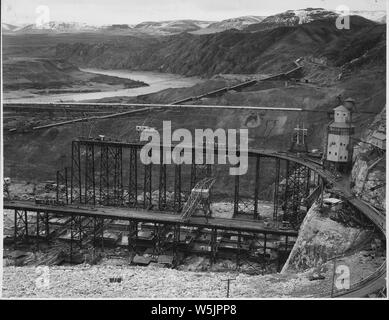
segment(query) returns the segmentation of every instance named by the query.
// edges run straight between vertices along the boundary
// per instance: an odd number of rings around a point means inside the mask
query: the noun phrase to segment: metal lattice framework
[[[241,191],[242,187],[240,183],[241,178],[239,175],[235,176],[234,183],[234,214],[253,214],[254,219],[260,219],[260,214],[258,209],[259,197],[259,193],[261,180],[260,178],[261,162],[261,158],[265,158],[258,155],[254,155],[255,160],[253,164],[255,169],[252,173],[255,176],[253,177],[254,183],[254,190],[249,190],[249,194],[244,197],[242,196]],[[281,200],[282,190],[280,190],[281,168],[281,162],[282,160],[278,158],[275,158],[271,161],[274,162],[275,172],[273,183],[274,183],[274,192],[273,197],[274,207],[273,220],[277,221],[278,217],[278,211],[280,204]]]
[[[68,176],[69,168],[65,167],[63,171],[57,171],[56,180],[56,200],[59,205],[59,203],[68,204],[69,202],[69,188],[68,190],[69,184],[69,180]]]
[[[278,258],[279,268],[298,233],[290,229],[278,228],[263,228],[258,225],[242,225],[236,221],[226,223],[206,221],[199,216],[184,222],[170,213],[166,219],[155,213],[155,218],[150,219],[151,213],[144,217],[142,211],[133,210],[132,215],[123,215],[122,210],[116,212],[112,207],[108,218],[106,208],[73,207],[75,211],[53,205],[52,201],[34,204],[21,201],[5,201],[5,208],[15,210],[14,223],[14,243],[35,236],[38,249],[40,241],[46,241],[50,239],[49,214],[69,217],[71,258],[76,247],[79,252],[93,239],[93,246],[104,248],[104,224],[113,218],[128,222],[128,250],[137,252],[139,223],[154,224],[153,248],[156,253],[161,254],[173,250],[175,258],[182,243],[180,236],[180,229],[186,233],[188,229],[195,230],[195,235],[204,234],[210,235],[207,243],[208,249],[203,252],[210,255],[211,263],[215,262],[219,255],[223,254],[221,241],[227,233],[233,233],[236,240],[233,247],[236,257],[237,269],[244,258],[247,263],[259,255],[265,263],[270,257],[268,250],[268,236],[276,235],[280,236],[278,251],[283,256]],[[152,166],[144,170],[144,186],[138,186],[138,172],[137,159],[139,146],[135,144],[88,140],[89,141],[73,141],[70,174],[70,195],[71,203],[79,203],[94,204],[96,200],[96,177],[103,177],[103,170],[95,171],[99,167],[105,169],[105,179],[99,186],[108,199],[107,204],[123,205],[123,157],[122,148],[134,149],[130,159],[130,167],[128,193],[128,204],[137,206],[137,196],[141,191],[150,190],[150,204],[152,190],[158,189],[160,193],[158,207],[168,211],[167,199],[164,195],[168,186],[167,181],[167,166],[160,166],[157,188],[153,187],[151,178]],[[282,218],[288,220],[296,229],[314,200],[323,199],[324,183],[332,183],[336,180],[323,170],[296,156],[267,152],[261,153],[254,149],[248,157],[255,157],[255,177],[250,182],[255,180],[254,201],[254,217],[258,218],[259,212],[258,207],[261,157],[275,159],[274,202],[273,220],[278,220],[281,216],[280,207],[283,211]],[[349,205],[355,206],[356,213],[349,218],[363,225],[373,222],[381,231],[385,232],[383,219],[369,213],[362,214],[368,210],[360,210],[361,204],[355,199],[350,199]],[[182,209],[182,165],[174,165],[174,210]],[[63,197],[68,198],[67,188],[60,187],[68,185],[68,175],[66,171],[57,173],[57,205]],[[385,277],[384,263],[370,280],[374,284]],[[240,196],[240,179],[235,179],[235,189],[234,206],[239,206]],[[190,181],[196,181],[200,175],[198,167],[194,166],[191,171]],[[286,165],[285,174],[282,174],[283,161]],[[206,171],[206,176],[210,177],[210,171]],[[184,208],[183,213],[191,211]],[[99,156],[105,160],[99,162]]]
[[[48,241],[50,236],[49,223],[49,216],[48,212],[36,211],[35,213],[35,217],[28,217],[28,210],[14,210],[14,243],[16,247],[17,241],[24,241],[28,242],[32,236],[35,238],[36,244],[37,249],[39,249],[39,241],[43,240]],[[36,228],[32,228],[33,225]]]
[[[147,165],[144,165],[144,182],[143,187],[144,185],[143,192],[143,208],[146,209],[152,209],[152,169],[153,165],[151,163]]]
[[[292,226],[296,228],[300,225],[306,213],[307,208],[302,207],[306,206],[305,201],[309,194],[310,188],[310,173],[307,167],[300,164],[296,162],[287,161],[286,176],[284,196],[284,219],[291,223]]]
[[[85,204],[90,204],[95,205],[96,203],[96,196],[95,173],[95,166],[94,145],[92,144],[87,144],[85,147],[85,170],[84,168],[85,176],[85,193],[84,191],[85,197]]]
[[[198,164],[192,163],[191,168],[191,188],[193,188],[197,183],[205,178],[210,177],[212,174],[212,166],[209,164]]]
[[[107,205],[112,205],[119,206],[123,205],[124,201],[123,175],[122,166],[122,146],[113,146],[106,144],[108,145],[101,145],[100,152],[100,166],[99,189],[100,193],[99,196],[99,200],[100,204]],[[86,148],[88,148],[89,143],[85,143]],[[86,160],[87,161],[91,158],[87,157]]]
[[[159,184],[159,193],[158,206],[159,210],[166,210],[167,202],[167,188],[166,184],[167,174],[166,176],[167,165],[165,164],[160,164],[159,167],[160,171]]]
[[[128,226],[128,248],[129,252],[133,252],[137,253],[138,252],[137,248],[138,234],[138,229],[139,229],[138,225],[139,225],[138,221],[132,220],[130,220]]]
[[[276,221],[278,220],[279,198],[280,199],[279,195],[280,191],[279,182],[280,184],[280,166],[281,166],[279,157],[278,159],[277,157],[275,160],[276,163],[275,164],[276,169],[274,186],[273,209],[273,220]]]
[[[72,152],[70,174],[70,202],[93,205],[97,204],[112,206],[128,206],[134,208],[140,207],[149,210],[167,211],[180,213],[193,188],[201,181],[212,176],[213,166],[204,162],[207,148],[203,147],[203,164],[195,164],[195,148],[192,148],[192,164],[143,164],[139,162],[141,144],[89,139],[80,139],[72,142]],[[301,207],[305,206],[309,207],[312,202],[304,203],[305,199],[310,199],[309,195],[313,187],[317,187],[320,182],[316,175],[311,173],[309,168],[300,163],[275,156],[252,153],[249,156],[250,169],[247,177],[238,175],[233,178],[233,206],[234,214],[242,213],[252,215],[256,220],[261,218],[259,206],[262,179],[267,179],[267,185],[270,177],[260,173],[270,165],[275,169],[271,177],[274,187],[270,197],[273,202],[273,221],[288,221],[297,229],[305,214]],[[57,174],[57,185],[67,184],[66,172]],[[128,186],[123,187],[123,175],[128,177]],[[161,156],[167,151],[161,146],[159,151]],[[66,195],[59,194],[57,201],[66,198]],[[173,184],[167,182],[170,176],[175,179]],[[129,150],[125,154],[126,159],[123,159],[123,149]],[[267,163],[263,163],[262,159],[268,159]],[[172,193],[167,193],[170,186]]]
[[[16,246],[17,241],[26,240],[28,240],[29,235],[28,228],[28,218],[27,211],[25,210],[15,210],[14,213],[14,242]]]
[[[77,141],[72,141],[71,164],[71,203],[82,203],[82,194],[81,167],[81,154],[80,150],[81,146],[79,142]]]
[[[49,216],[47,212],[37,212],[36,217],[36,236],[38,240],[41,239],[43,239],[48,240],[49,238],[50,233],[49,228]]]
[[[190,185],[191,189],[193,189],[197,183],[205,178],[210,177],[212,174],[212,165],[206,163],[206,149],[204,146],[202,149],[202,163],[197,165],[196,160],[196,148],[192,154],[191,176],[191,181]]]
[[[175,212],[181,212],[182,208],[182,192],[181,188],[182,184],[182,168],[181,164],[177,164],[174,168],[175,175],[174,184],[174,208],[173,208]]]
[[[137,197],[138,197],[138,184],[137,180],[138,175],[137,160],[137,149],[131,146],[130,151],[130,156],[129,173],[129,177],[128,198],[128,205],[131,207],[137,207],[138,201]]]
[[[184,220],[188,220],[193,213],[200,207],[204,212],[206,217],[210,211],[209,194],[211,188],[215,182],[215,178],[210,178],[205,178],[198,182],[193,189],[189,197],[182,210],[181,217]]]
[[[92,243],[94,248],[98,245],[98,238],[100,235],[101,243],[103,242],[104,228],[104,218],[100,217],[93,217],[81,216],[76,214],[72,214],[68,223],[68,227],[70,230],[70,257],[73,257],[74,249],[81,250],[86,244],[90,242],[91,235],[93,238]]]

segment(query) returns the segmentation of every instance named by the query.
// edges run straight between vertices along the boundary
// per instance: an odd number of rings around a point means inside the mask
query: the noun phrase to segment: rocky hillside
[[[352,190],[355,195],[370,203],[375,207],[384,211],[386,207],[386,197],[385,193],[386,187],[385,183],[386,179],[385,153],[382,149],[375,146],[374,144],[377,144],[377,138],[385,139],[386,133],[386,106],[379,115],[375,118],[373,122],[364,132],[359,142],[354,149],[354,163],[351,178],[351,182]],[[382,143],[386,144],[386,140]]]
[[[342,31],[337,29],[333,19],[321,20],[296,26],[279,28],[257,32],[227,31],[220,33],[205,35],[195,35],[186,33],[158,39],[140,39],[134,36],[120,42],[88,44],[82,43],[57,45],[56,55],[61,58],[66,59],[77,65],[102,68],[125,68],[137,70],[156,70],[187,75],[208,76],[220,73],[270,73],[278,71],[299,57],[311,54],[328,58],[329,64],[340,65],[350,60],[358,57],[375,46],[386,37],[386,31],[384,26],[356,16],[352,20],[350,30]]]
[[[307,23],[318,20],[329,19],[333,19],[339,17],[341,13],[334,11],[326,10],[322,8],[305,8],[307,9],[293,10],[289,10],[282,13],[270,16],[255,24],[251,24],[244,28],[244,30],[253,32],[276,28],[282,26],[294,26]],[[350,14],[351,16],[358,16],[379,23],[386,23],[386,11],[351,11]],[[351,20],[356,19],[352,17]]]
[[[301,272],[313,267],[318,267],[334,257],[342,255],[355,249],[362,246],[373,237],[372,233],[356,226],[348,226],[338,221],[331,219],[332,214],[329,209],[323,210],[316,204],[308,212],[300,228],[299,236],[293,249],[289,257],[282,270],[282,273],[286,273]]]
[[[244,29],[247,31],[260,31],[268,29],[272,29],[283,26],[293,26],[308,23],[317,20],[327,19],[339,17],[337,13],[320,8],[306,8],[308,9],[294,10],[289,10],[282,13],[270,16],[266,18],[262,21],[256,24],[249,25]]]
[[[163,35],[175,34],[185,32],[191,32],[199,30],[208,27],[212,22],[208,21],[192,20],[175,20],[171,21],[156,21],[158,22],[149,21],[140,23],[134,26],[134,29],[148,33],[154,34]]]
[[[372,11],[360,10],[351,11],[352,16],[353,15],[357,15],[361,16],[365,18],[376,22],[385,24],[387,21],[387,11],[383,10]]]
[[[298,239],[281,273],[300,272],[312,267],[318,267],[328,260],[341,255],[349,255],[357,251],[366,250],[380,245],[382,236],[360,226],[351,219],[352,209],[344,204],[341,209],[333,210],[325,207],[321,208],[316,204],[308,212],[301,226]],[[373,145],[377,144],[376,137],[386,137],[386,107],[377,115],[370,125],[362,133],[358,144],[354,147],[353,164],[351,175],[351,187],[354,194],[364,200],[370,203],[376,208],[384,211],[386,207],[385,202],[385,183],[386,179],[385,154],[383,150]]]
[[[245,28],[249,25],[259,23],[267,17],[264,16],[244,16],[240,17],[228,19],[227,19],[217,22],[211,23],[210,25],[203,29],[198,32],[199,33],[212,33],[219,32],[231,29],[234,29],[241,30]]]
[[[91,86],[100,83],[123,86],[127,88],[143,86],[147,84],[141,82],[113,77],[88,73],[82,71],[74,65],[64,60],[60,59],[28,58],[8,58],[3,61],[3,68],[4,90],[38,89],[69,88],[73,86],[86,85]]]
[[[3,33],[6,32],[12,32],[16,31],[19,27],[15,25],[7,23],[2,23],[1,26],[2,27],[2,31]]]

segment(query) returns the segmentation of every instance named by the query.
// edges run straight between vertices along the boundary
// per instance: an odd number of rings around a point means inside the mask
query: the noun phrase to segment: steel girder
[[[120,146],[115,148],[114,159],[114,193],[115,205],[123,205],[123,183],[122,152],[122,147]]]
[[[71,167],[71,203],[82,203],[82,191],[81,170],[81,158],[80,143],[77,141],[72,141]]]
[[[254,202],[251,197],[249,198],[245,198],[241,197],[240,190],[240,176],[236,174],[234,181],[234,215],[241,213],[247,213],[249,214],[254,213],[258,218],[258,190],[254,191]],[[258,188],[257,184],[255,187]],[[259,183],[259,179],[257,182]],[[255,210],[257,210],[256,214]]]
[[[258,207],[258,202],[260,182],[260,175],[259,177],[260,169],[260,155],[256,156],[255,178],[255,182],[254,199],[254,219],[258,219],[259,218]]]
[[[116,205],[120,206],[123,205],[124,198],[123,187],[122,154],[122,147],[120,146],[102,145],[100,150],[101,154],[100,159],[100,203],[104,205]]]
[[[160,171],[159,184],[159,190],[158,207],[160,211],[166,210],[167,206],[167,201],[166,197],[167,193],[166,187],[166,178],[167,180],[166,171],[166,164],[161,163],[159,166]]]
[[[154,223],[154,254],[161,254],[163,251],[162,247],[163,245],[163,235],[164,237],[163,227],[159,226],[161,225],[157,223]]]
[[[128,248],[129,252],[133,252],[137,253],[137,249],[138,233],[138,221],[129,220],[128,231]]]
[[[47,212],[43,212],[37,211],[36,214],[36,233],[37,247],[39,250],[39,240],[43,238],[48,241],[50,232],[49,227],[49,215]]]
[[[128,203],[130,207],[137,207],[138,202],[137,201],[138,192],[137,187],[137,156],[137,149],[131,146],[130,151],[130,159],[129,178],[128,199]]]
[[[181,164],[177,164],[179,165],[175,165],[175,173],[174,192],[174,211],[177,212],[181,212],[182,208],[182,195],[181,197],[182,189],[182,169]]]
[[[212,165],[206,163],[206,151],[204,147],[202,156],[203,158],[202,164],[196,164],[195,150],[193,150],[192,154],[191,175],[191,182],[190,187],[192,190],[197,183],[205,178],[207,178],[211,177],[212,173]]]
[[[95,181],[95,158],[94,145],[92,144],[86,144],[85,147],[85,167],[84,171],[85,175],[85,186],[84,184],[85,189],[84,194],[85,194],[85,198],[84,203],[86,204],[90,204],[95,205],[96,203],[96,197],[95,188],[96,190]]]
[[[97,217],[93,217],[93,245],[95,249],[99,244],[98,238],[100,237],[100,246],[102,249],[103,251],[104,245],[104,218]]]
[[[285,188],[284,199],[284,220],[289,221],[294,228],[297,229],[305,216],[306,212],[301,207],[305,205],[305,200],[308,196],[309,190],[307,187],[309,178],[308,172],[308,168],[302,165],[295,162],[287,161],[287,167]]]
[[[57,171],[56,178],[56,200],[57,204],[62,204],[60,203],[68,204],[69,202],[68,187],[68,169],[69,168],[65,167],[63,172],[59,171]]]
[[[109,173],[110,175],[109,166],[109,157],[108,146],[101,146],[100,153],[100,168],[99,189],[99,203],[103,205],[108,205],[109,203]]]
[[[235,176],[234,185],[234,215],[240,213],[253,214],[254,219],[259,219],[260,213],[258,207],[259,200],[260,181],[261,157],[260,155],[256,155],[254,160],[256,161],[252,164],[255,166],[254,173],[254,189],[248,191],[251,195],[242,198],[240,191],[241,187],[240,182],[240,175]],[[250,185],[246,187],[250,189]]]
[[[85,217],[74,214],[69,222],[70,224],[70,255],[72,260],[75,252],[80,252],[89,243],[93,245],[94,251],[98,246],[104,251],[104,222],[106,218],[102,217]],[[160,223],[154,223],[154,252],[157,254],[162,254],[172,251],[176,262],[179,251],[180,239],[180,224]],[[233,231],[237,238],[235,256],[237,268],[243,260],[248,259],[247,261],[256,258],[258,251],[257,247],[251,245],[247,252],[244,246],[248,238],[256,240],[260,245],[261,253],[265,264],[267,260],[267,234],[264,232],[260,242],[258,239],[258,233],[254,232],[249,232]],[[139,224],[137,220],[122,218],[129,221],[128,228],[128,248],[129,252],[136,252]],[[15,244],[17,239],[24,239],[28,233],[27,228],[27,211],[16,211],[14,215],[17,215],[16,224],[20,227],[15,229]],[[39,239],[49,236],[48,223],[48,212],[36,212],[37,232]],[[212,227],[211,231],[210,252],[209,251],[211,263],[215,263],[220,249],[218,245],[218,231],[223,232],[216,227]],[[285,235],[285,242],[280,245],[279,250],[280,254],[279,267],[288,249],[288,235]],[[93,234],[93,242],[91,237]]]
[[[96,235],[98,234],[98,230],[101,230],[101,234],[103,232],[104,218],[96,218],[101,219],[100,221],[95,219],[94,217],[85,217],[74,214],[72,214],[69,222],[70,226],[70,256],[72,260],[75,243],[79,250],[83,249],[83,245],[89,240],[89,235],[93,233],[93,242],[97,241],[96,240]]]
[[[151,163],[147,165],[144,165],[144,176],[143,195],[143,205],[144,209],[151,209],[152,207],[152,165]]]
[[[72,158],[70,180],[70,196],[71,202],[79,202],[94,205],[97,201],[99,204],[121,206],[124,202],[123,182],[122,149],[128,147],[120,144],[90,140],[92,141],[72,141]],[[138,187],[138,181],[139,171],[137,158],[139,145],[128,145],[130,152],[128,198],[126,194],[126,205],[128,200],[128,206],[135,207],[139,205],[137,197],[143,192],[143,208],[151,209],[156,200],[158,209],[180,212],[183,205],[183,165],[174,165],[174,197],[171,204],[167,196],[169,169],[166,164],[159,165],[158,189],[159,193],[158,201],[152,197],[153,186],[152,181],[152,173],[153,165],[144,165],[143,189]],[[306,194],[308,195],[312,184],[308,178],[311,174],[309,169],[292,161],[281,160],[275,158],[274,204],[273,219],[277,221],[280,217],[279,209],[283,199],[282,208],[287,211],[285,217],[289,219],[297,215],[297,208]],[[254,159],[255,163],[255,184],[249,195],[242,196],[242,177],[235,176],[234,201],[234,213],[251,213],[257,220],[260,214],[258,206],[259,200],[261,160],[261,155],[256,155]],[[206,164],[195,164],[194,161],[190,167],[190,183],[191,189],[205,177],[210,177],[212,173],[212,165]],[[284,161],[288,164],[284,195],[280,184],[281,172],[281,165]],[[96,190],[96,173],[99,174],[99,182],[100,192]],[[298,182],[298,176],[305,181],[305,186]],[[68,180],[60,176],[58,180]],[[59,201],[62,195],[58,194]],[[298,168],[295,173],[293,168]],[[157,179],[153,182],[157,185]],[[193,161],[195,157],[193,152]]]
[[[275,160],[275,165],[276,169],[274,185],[273,207],[273,221],[277,221],[278,219],[278,211],[280,202],[279,193],[280,173],[280,160],[281,159],[277,158]]]
[[[19,210],[15,209],[14,214],[14,245],[16,245],[18,240],[28,240],[29,235],[28,230],[28,218],[27,211],[25,210]]]
[[[198,164],[192,163],[191,168],[191,189],[193,189],[193,188],[197,183],[205,178],[211,177],[212,173],[212,165],[210,164]]]

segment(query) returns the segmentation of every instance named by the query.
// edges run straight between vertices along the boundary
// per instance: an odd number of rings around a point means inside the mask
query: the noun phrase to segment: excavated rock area
[[[240,273],[200,272],[182,271],[151,266],[145,268],[125,265],[108,265],[104,264],[97,266],[84,265],[74,266],[56,266],[48,267],[48,278],[47,287],[37,284],[45,282],[41,278],[46,270],[33,267],[4,267],[3,286],[3,298],[15,297],[32,298],[75,298],[80,297],[97,298],[101,297],[114,298],[225,298],[226,292],[226,279],[231,278],[236,280],[231,282],[230,298],[320,297],[330,295],[332,279],[332,262],[328,262],[321,266],[320,274],[323,279],[315,281],[318,271],[316,267],[297,274],[275,274],[260,276],[252,276]],[[351,275],[351,283],[356,282],[371,273],[383,262],[383,258],[375,257],[365,250],[336,262],[352,264]]]
[[[340,222],[335,220],[336,216],[327,208],[321,209],[316,203],[308,212],[300,228],[299,236],[293,249],[289,257],[282,270],[282,273],[292,273],[304,271],[310,268],[319,267],[327,261],[335,257],[343,255],[361,248],[368,247],[375,239],[375,234],[371,231],[356,226],[354,227],[347,226]]]
[[[329,296],[331,291],[333,279],[333,256],[348,252],[353,248],[357,251],[336,260],[337,265],[342,264],[350,267],[350,283],[355,283],[373,273],[384,261],[384,253],[371,245],[372,232],[361,229],[346,227],[322,214],[317,204],[309,211],[303,223],[300,235],[283,271],[279,273],[275,270],[266,270],[266,275],[251,275],[243,272],[247,266],[243,265],[239,270],[234,271],[234,261],[223,260],[210,267],[208,258],[195,256],[187,257],[185,263],[177,269],[163,268],[152,264],[146,267],[130,266],[128,258],[109,256],[104,257],[97,265],[84,264],[74,265],[50,265],[49,254],[40,252],[28,252],[26,259],[31,262],[26,265],[17,267],[13,262],[17,261],[18,252],[8,252],[10,259],[4,259],[3,298],[18,297],[40,298],[44,297],[59,298],[81,297],[96,298],[101,297],[120,298],[223,298],[226,294],[226,286],[225,279],[232,278],[230,297],[236,298],[313,297]],[[42,277],[43,273],[48,274],[49,282],[43,282]],[[47,287],[42,287],[42,283],[47,283]],[[46,264],[48,269],[42,269]],[[38,259],[42,263],[35,263]]]
[[[373,145],[374,141],[373,134],[379,132],[386,133],[386,107],[375,118],[371,125],[365,130],[361,138],[361,140],[354,149],[354,163],[351,175],[352,192],[377,208],[385,211],[386,207],[385,189],[384,185],[386,178],[385,153],[381,150]],[[382,187],[375,188],[375,187],[380,186]]]

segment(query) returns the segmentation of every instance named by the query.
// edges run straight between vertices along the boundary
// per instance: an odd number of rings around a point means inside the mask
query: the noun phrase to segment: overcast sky
[[[83,22],[95,25],[111,24],[116,23],[133,24],[145,21],[155,21],[179,19],[194,19],[216,21],[246,15],[269,15],[279,13],[291,9],[300,9],[310,7],[321,7],[327,9],[334,10],[340,5],[346,5],[352,10],[386,10],[386,0],[282,0],[2,0],[2,22],[18,24],[35,22],[39,15],[36,10],[39,6],[44,5],[50,9],[50,20],[72,22],[70,21]]]

